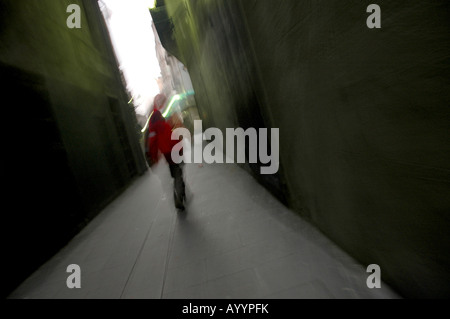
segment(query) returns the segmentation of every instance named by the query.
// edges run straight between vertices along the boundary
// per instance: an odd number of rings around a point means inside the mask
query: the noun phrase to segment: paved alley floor
[[[230,164],[198,165],[188,164],[185,171],[188,187],[188,202],[186,214],[177,212],[174,207],[168,167],[165,163],[160,163],[151,171],[141,177],[117,199],[112,203],[56,255],[39,269],[11,294],[8,298],[57,299],[69,298],[106,299],[132,298],[147,299],[239,299],[366,298],[400,298],[383,282],[381,289],[369,289],[365,283],[369,275],[364,267],[351,258],[313,227],[281,204],[240,167]],[[68,276],[67,267],[73,263],[81,267],[81,289],[69,289],[66,284]]]

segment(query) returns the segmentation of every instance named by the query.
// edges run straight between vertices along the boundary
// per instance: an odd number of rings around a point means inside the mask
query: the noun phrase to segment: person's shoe
[[[178,196],[177,192],[175,191],[174,190],[175,207],[179,210],[183,210],[185,209],[184,204],[184,196]]]

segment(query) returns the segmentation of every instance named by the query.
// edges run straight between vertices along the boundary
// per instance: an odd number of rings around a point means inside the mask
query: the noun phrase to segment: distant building
[[[168,97],[174,94],[182,94],[193,90],[192,82],[187,68],[174,56],[169,53],[162,45],[155,23],[151,24],[155,35],[155,41],[157,56],[160,65],[161,73],[161,79],[159,79],[160,91]]]

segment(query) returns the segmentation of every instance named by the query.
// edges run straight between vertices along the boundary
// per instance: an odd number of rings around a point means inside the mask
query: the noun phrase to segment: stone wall
[[[298,0],[192,1],[165,0],[165,6],[173,25],[173,36],[178,44],[179,58],[187,65],[194,83],[199,111],[205,125],[223,129],[227,127],[280,127],[281,171],[270,178],[257,175],[257,170],[250,169],[261,182],[363,264],[377,264],[381,266],[383,279],[407,297],[450,297],[450,238],[448,234],[450,207],[450,80],[450,12],[448,1],[376,1],[381,8],[382,29],[369,29],[366,24],[368,1],[353,0],[339,1]]]
[[[104,22],[96,2],[90,1],[63,1],[45,0],[39,1],[7,0],[0,3],[0,57],[2,109],[2,181],[5,186],[2,191],[6,246],[6,294],[22,280],[60,248],[138,175],[146,169],[138,139],[138,130],[134,110],[127,105],[127,98]],[[79,4],[81,9],[81,29],[69,29],[65,23],[69,15],[66,11],[68,4]]]

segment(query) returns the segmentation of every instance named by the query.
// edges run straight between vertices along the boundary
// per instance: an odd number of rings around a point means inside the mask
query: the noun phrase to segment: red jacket
[[[158,160],[158,151],[166,155],[171,153],[172,149],[178,142],[171,139],[172,132],[172,128],[166,121],[161,112],[155,109],[149,121],[149,126],[147,144],[147,155],[150,160],[155,164]]]

